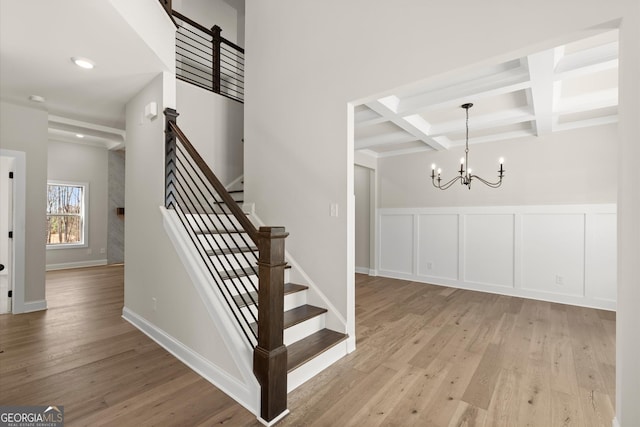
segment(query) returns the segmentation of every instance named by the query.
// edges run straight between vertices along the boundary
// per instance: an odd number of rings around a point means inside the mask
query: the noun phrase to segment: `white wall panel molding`
[[[612,204],[592,205],[509,206],[432,208],[378,208],[378,275],[460,288],[612,310],[616,308],[616,206]]]

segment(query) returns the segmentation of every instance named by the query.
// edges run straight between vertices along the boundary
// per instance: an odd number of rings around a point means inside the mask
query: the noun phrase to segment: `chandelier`
[[[486,180],[476,175],[472,174],[472,171],[469,167],[468,159],[469,155],[469,109],[474,105],[471,103],[466,103],[460,107],[466,110],[466,132],[465,153],[465,157],[461,158],[460,170],[458,171],[460,175],[455,177],[442,185],[441,173],[442,171],[439,167],[436,174],[436,165],[432,163],[432,174],[431,172],[432,184],[438,189],[445,190],[452,186],[455,182],[460,181],[461,184],[466,186],[470,189],[472,181],[475,179],[492,188],[497,188],[501,186],[504,173],[503,165],[504,159],[502,158],[499,159],[500,168],[498,172],[498,181],[492,182]]]

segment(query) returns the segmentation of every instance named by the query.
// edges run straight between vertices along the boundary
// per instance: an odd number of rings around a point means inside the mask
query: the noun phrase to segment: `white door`
[[[0,314],[6,313],[10,313],[12,309],[12,299],[9,295],[13,287],[12,273],[13,263],[13,243],[8,234],[13,231],[13,180],[8,176],[13,170],[13,163],[14,159],[9,157],[0,157]]]

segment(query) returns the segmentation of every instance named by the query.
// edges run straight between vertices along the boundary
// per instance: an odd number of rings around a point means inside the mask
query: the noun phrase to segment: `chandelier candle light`
[[[431,176],[434,187],[445,190],[452,186],[455,182],[460,181],[461,184],[466,186],[470,189],[472,180],[476,179],[488,186],[492,188],[497,188],[501,186],[504,173],[503,165],[504,159],[502,158],[499,159],[500,168],[498,172],[498,176],[499,180],[496,182],[491,182],[471,173],[473,172],[469,167],[468,159],[469,155],[469,109],[474,105],[471,103],[466,103],[460,107],[466,110],[466,132],[465,155],[461,160],[459,175],[444,184],[441,183],[441,173],[442,171],[439,167],[436,174],[436,165],[432,163],[432,171]]]

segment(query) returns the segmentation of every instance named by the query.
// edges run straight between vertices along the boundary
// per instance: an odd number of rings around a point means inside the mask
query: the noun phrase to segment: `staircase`
[[[217,216],[213,213],[191,213],[189,219],[194,226],[197,234],[207,249],[208,254],[216,265],[220,274],[225,280],[225,285],[238,305],[244,312],[246,318],[258,317],[258,293],[254,291],[246,292],[239,291],[231,279],[239,276],[258,286],[258,275],[252,270],[245,268],[257,262],[256,247],[245,246],[250,240],[246,234],[235,229],[241,226],[234,220],[223,227],[216,228]],[[285,270],[284,297],[284,343],[288,349],[287,370],[290,377],[295,375],[294,371],[346,339],[348,335],[325,328],[325,320],[327,309],[307,304],[308,286],[289,282],[290,265]],[[243,181],[236,188],[228,191],[234,200],[241,206],[244,200]],[[221,212],[224,208],[224,203],[217,199],[214,204]],[[257,322],[252,322],[250,326],[257,336]],[[219,249],[230,245],[239,245],[233,249]],[[224,261],[218,260],[219,255],[224,255]],[[240,257],[234,256],[241,253],[247,256]]]
[[[187,238],[181,238],[190,245],[189,253],[198,253],[203,269],[211,277],[194,286],[208,289],[199,293],[204,297],[213,289],[219,300],[224,302],[213,315],[225,315],[234,322],[248,347],[253,350],[253,371],[261,389],[260,418],[270,426],[286,414],[286,394],[330,365],[347,353],[346,334],[327,327],[327,318],[332,308],[308,304],[311,289],[308,284],[293,283],[290,279],[292,269],[285,259],[284,240],[288,236],[283,227],[256,227],[250,216],[240,209],[244,199],[243,184],[226,190],[176,124],[177,112],[167,109],[166,152],[166,211],[173,211],[176,225],[172,228]],[[238,358],[247,352],[238,348]],[[314,297],[320,291],[314,288]]]

